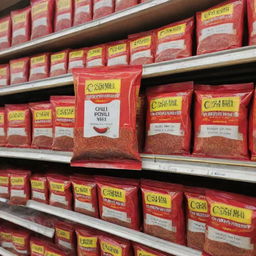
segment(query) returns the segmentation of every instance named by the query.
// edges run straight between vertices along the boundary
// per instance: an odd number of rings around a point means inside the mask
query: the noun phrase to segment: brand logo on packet
[[[23,68],[25,63],[23,62],[25,61],[18,61],[20,62],[11,63],[11,68],[14,69],[19,69]]]
[[[167,194],[158,193],[152,192],[145,192],[145,200],[146,204],[157,206],[165,208],[171,208],[172,206],[171,200],[171,196]]]
[[[211,206],[211,216],[217,217],[219,218],[223,218],[237,222],[250,225],[252,224],[252,219],[253,211],[248,209],[236,207],[230,205],[218,203],[213,203]]]
[[[138,250],[137,253],[138,256],[156,256],[156,254],[153,254],[143,250]]]
[[[51,55],[51,61],[54,62],[60,61],[64,60],[65,54],[66,53],[58,53],[60,54],[55,54]]]
[[[191,211],[203,213],[208,213],[208,208],[207,201],[205,200],[194,198],[189,198],[188,201],[189,210]]]
[[[25,238],[24,237],[20,237],[13,235],[12,234],[12,239],[13,243],[19,245],[20,246],[24,246],[25,244]]]
[[[3,185],[8,185],[9,183],[9,177],[1,176],[0,177],[0,184]]]
[[[57,8],[60,10],[65,9],[69,9],[71,7],[70,4],[70,0],[58,0],[57,3]]]
[[[65,240],[70,240],[71,239],[71,235],[70,232],[57,228],[56,229],[57,237],[67,239]]]
[[[39,56],[31,58],[31,61],[32,65],[39,64],[44,64],[46,59],[45,56],[46,55],[41,55],[43,56]]]
[[[103,198],[105,198],[121,202],[125,203],[126,201],[126,192],[125,190],[111,187],[108,187],[104,186],[103,188],[102,186],[101,193]]]
[[[98,57],[98,56],[102,56],[103,48],[101,47],[93,49],[92,49],[88,51],[87,56],[87,58]]]
[[[24,13],[18,14],[13,16],[13,20],[14,24],[22,23],[26,21],[26,12],[22,12]]]
[[[45,256],[63,256],[59,254],[51,251],[46,250]]]
[[[203,98],[202,101],[202,112],[221,111],[233,112],[237,112],[239,111],[240,103],[240,97],[221,97],[217,98]]]
[[[134,49],[139,47],[150,46],[152,41],[152,36],[145,36],[147,37],[140,38],[132,42],[131,43],[131,48]]]
[[[229,4],[216,8],[203,12],[202,11],[201,18],[202,16],[202,21],[206,21],[217,17],[228,15],[232,15],[233,13],[233,8],[234,8],[233,4]]]
[[[25,119],[25,111],[10,111],[8,114],[8,120],[11,121],[24,121]]]
[[[11,177],[11,185],[16,186],[23,186],[25,183],[25,181],[23,177]]]
[[[121,86],[121,79],[112,79],[110,80],[86,80],[85,83],[85,93],[86,95],[105,94],[120,94]]]
[[[45,186],[43,181],[33,180],[31,180],[31,185],[32,189],[37,189],[44,190]]]
[[[0,23],[0,32],[3,32],[7,31],[7,30],[9,26],[9,21],[5,21],[5,22]]]
[[[75,107],[56,107],[56,114],[57,118],[61,118],[74,119],[75,117]]]
[[[87,248],[96,248],[97,246],[97,238],[95,237],[86,237],[79,235],[78,238],[78,242],[80,247]]]
[[[37,110],[35,111],[34,112],[34,119],[37,120],[51,120],[52,118],[52,110]]]
[[[1,236],[2,240],[7,241],[11,241],[12,239],[12,237],[11,233],[1,232]]]
[[[84,56],[84,51],[82,50],[78,51],[76,51],[70,52],[70,56],[71,60],[73,58],[80,58]]]
[[[166,97],[164,98],[160,98],[151,100],[150,103],[150,112],[165,111],[177,111],[182,109],[182,97]]]
[[[114,256],[122,256],[122,248],[106,242],[101,242],[101,248],[103,252]]]
[[[91,196],[91,189],[93,189],[89,186],[82,185],[76,184],[74,184],[74,189],[76,194],[84,195],[87,196]]]
[[[52,182],[50,182],[50,188],[52,191],[63,192],[65,191],[65,187],[64,184],[60,183]]]
[[[173,35],[185,33],[186,28],[186,24],[182,24],[178,25],[164,29],[158,32],[158,38],[160,39]]]
[[[113,46],[108,48],[108,52],[109,56],[110,56],[121,53],[126,51],[127,46],[124,42],[124,44],[121,44]]]
[[[44,255],[44,248],[45,250],[44,246],[40,246],[33,243],[32,243],[31,247],[31,251],[34,253],[36,253],[40,255]]]
[[[32,16],[34,16],[40,13],[46,12],[48,8],[48,2],[46,1],[41,3],[35,4],[32,8]]]
[[[0,124],[4,124],[4,113],[0,113]]]
[[[6,76],[7,72],[7,68],[0,68],[0,76]]]

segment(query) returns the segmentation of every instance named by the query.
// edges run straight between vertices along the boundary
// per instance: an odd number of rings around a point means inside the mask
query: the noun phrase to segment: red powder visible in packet
[[[35,103],[30,103],[30,107],[32,114],[33,125],[32,130],[32,147],[37,148],[41,148],[50,149],[52,148],[53,136],[53,125],[52,108],[52,104],[48,102],[39,102]]]
[[[30,40],[30,36],[31,16],[31,8],[29,7],[26,8],[14,11],[11,12],[12,28],[12,46],[26,42]]]
[[[45,175],[41,174],[35,174],[30,178],[31,188],[31,199],[36,201],[48,204],[49,198],[49,194],[47,177]]]
[[[22,58],[13,60],[10,61],[10,80],[11,85],[15,84],[24,83],[28,81],[29,74],[29,70],[30,58],[28,57],[24,57],[26,58]]]
[[[12,30],[11,23],[11,17],[9,16],[5,17],[0,19],[0,49],[2,50],[10,47],[11,45],[11,34]]]
[[[55,8],[55,25],[54,27],[56,32],[72,27],[73,19],[73,1],[71,0],[55,0],[56,5]]]
[[[139,181],[131,179],[127,179],[110,177],[103,177],[97,177],[96,179],[98,187],[99,209],[101,219],[123,226],[136,230],[140,230],[140,219],[138,213],[139,208],[138,199],[138,193]]]
[[[30,147],[31,143],[31,116],[29,106],[26,104],[18,104],[16,105],[5,105],[6,121],[6,130],[7,128],[6,135],[6,145],[9,147]]]
[[[115,0],[115,11],[119,11],[127,8],[132,7],[138,4],[139,0]]]
[[[30,58],[30,72],[29,81],[31,81],[43,79],[47,78],[49,75],[49,54],[47,53],[43,54],[42,54],[34,56]]]
[[[98,168],[141,169],[141,162],[138,147],[136,131],[136,105],[138,92],[139,90],[142,70],[141,66],[130,66],[125,67],[112,67],[80,69],[73,69],[76,95],[76,118],[74,144],[74,152],[71,165],[78,166]]]
[[[230,0],[225,2],[211,8],[205,11],[197,13],[197,54],[204,54],[224,50],[240,47],[242,46],[243,32],[245,1],[243,0]]]
[[[92,20],[93,14],[93,0],[74,0],[74,20],[73,25],[75,26],[86,23],[87,22],[91,20]]]
[[[110,14],[114,12],[114,1],[116,0],[93,0],[93,19],[96,19],[101,18]]]

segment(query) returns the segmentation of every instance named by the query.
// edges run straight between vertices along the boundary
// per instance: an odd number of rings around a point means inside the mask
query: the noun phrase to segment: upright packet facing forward
[[[3,169],[1,169],[0,172],[0,198],[2,198],[9,199],[10,195],[10,175],[9,170]]]
[[[74,0],[74,18],[73,25],[75,26],[86,23],[87,22],[91,20],[92,20],[93,14],[93,0]]]
[[[204,54],[224,50],[240,47],[242,46],[243,32],[245,1],[243,0],[229,0],[225,2],[211,8],[205,11],[197,13],[197,54]]]
[[[57,76],[62,75],[67,73],[68,65],[68,58],[69,50],[65,50],[63,51],[51,54],[50,59],[50,76]]]
[[[191,126],[190,111],[193,89],[193,82],[182,82],[184,83],[170,84],[149,88],[147,91],[147,97],[148,103],[146,128],[147,132],[145,143],[145,153],[164,155],[179,154],[189,154],[190,150]]]
[[[206,238],[203,250],[211,255],[233,256],[254,256],[256,253],[256,243],[255,239],[256,235],[256,202],[255,198],[248,197],[240,195],[221,192],[213,191],[206,191],[206,198],[207,198],[210,216],[208,219],[207,224]]]
[[[30,254],[30,250],[29,252],[30,246],[29,242],[30,240],[30,233],[28,230],[16,228],[12,232],[12,239],[13,249],[15,250],[15,254],[19,255],[17,256],[21,256],[24,255],[25,256]]]
[[[93,19],[96,19],[101,18],[110,14],[114,12],[114,6],[115,0],[93,0]]]
[[[73,0],[55,0],[55,24],[54,29],[55,27],[55,32],[62,31],[60,30],[66,29],[71,27],[73,23]]]
[[[176,243],[184,245],[185,243],[185,227],[183,207],[183,192],[180,191],[184,188],[180,185],[172,184],[150,180],[142,180],[141,184],[142,194],[143,207],[144,225],[144,232],[151,235]]]
[[[136,169],[141,169],[141,163],[140,156],[138,152],[138,145],[136,133],[136,105],[138,92],[141,78],[142,68],[137,66],[131,66],[129,67],[104,68],[84,69],[76,69],[73,71],[75,84],[76,98],[76,116],[74,146],[73,156],[71,166],[77,166],[101,168]]]
[[[37,148],[41,148],[50,149],[52,148],[53,136],[53,124],[52,111],[52,107],[51,103],[47,102],[39,102],[37,103],[31,103],[30,106],[31,111],[32,115],[32,125],[33,123],[32,132],[32,147]]]
[[[138,197],[138,193],[139,181],[131,179],[126,179],[110,177],[97,177],[98,195],[99,201],[99,205],[100,217],[104,220],[110,222],[136,230],[140,230],[140,219],[138,214],[139,208]]]
[[[43,256],[45,255],[45,251],[46,243],[48,243],[39,237],[31,237],[30,242],[30,256]]]
[[[0,233],[0,241],[1,247],[8,249],[10,252],[13,249],[12,236],[13,227],[8,224],[10,223],[2,225],[1,224]]]
[[[256,43],[256,2],[252,0],[247,0],[248,19],[249,41],[249,45],[255,45]]]
[[[0,65],[0,87],[6,86],[10,84],[10,73],[9,64],[2,64],[4,65]]]
[[[53,24],[54,4],[54,0],[38,0],[40,1],[33,2],[31,5],[31,39],[34,39],[40,37],[45,36],[53,32]]]
[[[212,86],[202,85],[196,86],[195,91],[196,96],[195,109],[195,124],[194,155],[200,156],[237,159],[248,159],[248,130],[247,123],[248,107],[253,91],[253,83],[248,84],[240,84]]]
[[[174,23],[165,26],[156,30],[156,48],[155,61],[158,62],[166,61],[175,59],[188,57],[192,55],[192,40],[194,24],[194,18],[191,18]]]
[[[1,107],[0,108],[0,146],[2,147],[6,145],[6,118],[5,108]]]
[[[12,26],[12,46],[26,42],[30,40],[30,35],[31,15],[31,9],[30,7],[26,7],[28,8],[13,11],[11,12]]]
[[[11,85],[15,84],[24,83],[28,81],[29,74],[29,70],[30,58],[28,57],[23,57],[25,58],[15,59],[10,61],[10,83]]]
[[[41,174],[35,174],[30,178],[31,188],[31,199],[42,203],[46,203],[47,204],[49,200],[49,193],[47,177],[45,175]]]
[[[253,99],[253,100],[250,112],[249,129],[249,146],[251,154],[251,160],[255,161],[256,159],[256,94],[254,90]]]
[[[106,50],[107,66],[125,65],[129,65],[129,42],[126,40],[121,40],[123,41],[119,41],[111,43],[110,43],[106,46]]]
[[[6,145],[9,147],[30,147],[31,143],[31,116],[29,106],[26,104],[18,104],[16,105],[5,105],[6,121],[6,129],[7,127],[6,136]]]
[[[76,50],[70,50],[69,55],[68,61],[69,60],[68,66],[68,70],[69,74],[71,72],[73,68],[84,68],[86,64],[86,58],[87,50],[85,49],[80,49]]]
[[[106,52],[106,46],[104,45],[100,45],[96,46],[89,48],[87,52],[86,63],[86,67],[100,67],[105,66],[106,59],[106,55],[105,50]]]
[[[0,49],[2,50],[7,48],[11,46],[11,20],[10,16],[6,16],[8,17],[1,18],[0,21]]]
[[[37,55],[30,58],[30,72],[29,81],[31,81],[43,79],[47,78],[49,75],[49,53],[45,53],[43,54]]]

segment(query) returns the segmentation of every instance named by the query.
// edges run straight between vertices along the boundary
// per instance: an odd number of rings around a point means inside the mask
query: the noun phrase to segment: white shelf
[[[222,0],[195,0],[191,1],[183,0],[152,0],[147,2],[146,2],[127,9],[93,21],[52,34],[0,51],[0,57],[1,61],[4,59],[8,59],[16,57],[20,55],[31,54],[35,51],[50,51],[61,48],[74,46],[76,44],[84,44],[85,41],[88,44],[92,44],[108,40],[113,37],[120,40],[120,36],[124,36],[135,31],[142,31],[149,26],[165,23],[169,23],[180,18],[181,17],[192,16],[196,11],[207,8],[221,1]]]
[[[0,248],[0,255],[3,256],[17,256],[17,255],[1,247]]]
[[[143,68],[143,78],[150,78],[157,77],[191,71],[201,70],[205,69],[214,68],[232,65],[237,64],[243,64],[251,62],[256,61],[256,46],[251,46],[249,47],[244,47],[236,49],[223,51],[199,56],[194,56],[187,58],[164,62],[145,65]],[[32,82],[28,82],[23,84],[13,85],[0,88],[0,96],[20,93],[51,88],[54,88],[73,84],[73,78],[71,74],[67,74],[62,76],[49,78],[42,80]]]
[[[256,162],[248,161],[239,161],[222,159],[204,158],[177,156],[170,156],[150,155],[142,154],[142,166],[143,170],[149,170],[159,172],[163,172],[208,177],[247,182],[252,183],[256,183]],[[69,164],[71,159],[72,153],[47,150],[26,149],[6,148],[0,148],[0,157],[16,158],[32,160],[55,162]]]
[[[0,218],[25,228],[32,231],[50,238],[53,238],[55,231],[54,229],[41,225],[31,221],[25,219],[9,212],[3,211],[5,210],[0,210]]]
[[[117,225],[98,219],[82,214],[67,210],[40,203],[31,200],[27,202],[27,207],[36,210],[43,212],[72,221],[79,224],[85,225],[92,228],[109,233],[113,235],[127,239],[131,241],[136,242],[167,253],[178,256],[201,256],[202,252],[183,246],[169,242],[163,240],[140,232]]]

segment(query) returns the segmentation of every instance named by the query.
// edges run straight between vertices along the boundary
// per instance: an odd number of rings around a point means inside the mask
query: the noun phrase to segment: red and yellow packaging
[[[12,34],[11,25],[11,20],[10,16],[6,16],[6,17],[0,19],[0,47],[1,51],[3,49],[9,48],[11,45],[11,38]]]
[[[4,65],[0,65],[0,87],[6,86],[10,84],[10,73],[9,64],[2,64]]]
[[[45,253],[44,256],[69,256],[70,254],[64,250],[59,249],[55,244],[50,243],[46,243],[45,249]]]
[[[186,199],[187,224],[187,246],[198,250],[203,251],[205,241],[206,225],[207,222],[209,217],[209,213],[208,206],[205,194],[205,191],[206,190],[192,187],[187,189],[185,193]]]
[[[34,39],[40,37],[45,36],[53,32],[53,25],[54,5],[54,0],[40,0],[38,1],[32,2],[31,7],[31,39]]]
[[[104,45],[97,45],[99,46],[90,47],[87,52],[86,59],[86,67],[100,67],[105,66],[106,62],[106,46]]]
[[[50,174],[46,176],[49,184],[49,188],[50,194],[49,203],[50,205],[70,210],[72,209],[72,197],[71,186],[71,182],[68,177],[64,176],[65,175],[54,174]]]
[[[55,0],[55,25],[54,27],[56,32],[72,27],[73,21],[73,0]]]
[[[252,0],[247,0],[247,7],[248,19],[249,41],[249,45],[255,45],[256,43],[256,2]]]
[[[0,146],[2,146],[2,147],[6,145],[6,116],[5,109],[4,107],[0,107]]]
[[[132,7],[136,5],[141,1],[139,0],[115,0],[115,11],[118,11],[126,9]]]
[[[12,235],[13,228],[8,224],[3,224],[5,225],[1,225],[0,232],[0,241],[1,247],[8,249],[9,251],[13,250]]]
[[[47,78],[49,75],[49,53],[45,53],[43,54],[37,55],[30,58],[30,72],[29,81],[31,81],[43,79]]]
[[[66,250],[71,253],[75,253],[76,248],[75,243],[75,233],[74,224],[66,221],[61,221],[59,220],[55,222],[55,243],[57,246],[63,250]]]
[[[32,115],[32,147],[35,148],[39,148],[50,149],[52,148],[53,136],[53,129],[52,104],[48,102],[38,102],[36,103],[30,103],[30,107]]]
[[[0,172],[0,198],[2,198],[9,199],[10,195],[10,177],[9,170],[3,169],[1,169]]]
[[[125,65],[129,65],[129,42],[126,40],[122,40],[116,42],[110,43],[106,46],[106,50],[107,66]]]
[[[121,239],[121,238],[109,235],[101,235],[99,236],[100,250],[100,255],[103,256],[131,256],[132,254],[132,250],[130,242],[127,240]]]
[[[253,83],[245,84],[221,85],[218,86],[202,85],[195,87],[196,100],[195,105],[195,128],[194,149],[193,154],[199,156],[225,158],[238,159],[248,159],[248,149],[247,134],[248,130],[247,123],[248,107],[253,91]]]
[[[241,195],[234,194],[215,191],[206,191],[206,196],[208,203],[210,217],[208,218],[206,236],[204,248],[205,252],[211,255],[223,255],[221,256],[239,255],[254,256],[256,252],[256,243],[255,239],[256,235],[256,202],[255,198],[248,197]]]
[[[73,142],[74,135],[75,111],[75,97],[73,96],[52,96],[50,100],[53,108],[53,129],[54,137],[52,146],[53,150],[68,151],[73,151],[74,141]]]
[[[129,36],[130,42],[130,65],[143,65],[153,63],[155,59],[154,55],[155,51],[155,35],[154,31],[147,31],[149,32],[144,32],[132,35]]]
[[[50,66],[50,76],[57,76],[62,75],[67,73],[68,67],[68,60],[69,50],[66,50],[59,52],[52,54],[51,53],[50,61],[51,65]]]
[[[138,195],[139,181],[130,179],[117,178],[111,177],[100,176],[96,178],[98,187],[99,209],[100,214],[100,218],[106,221],[110,222],[136,230],[140,230],[140,217],[138,214],[139,205],[138,200]]]
[[[21,256],[24,255],[28,255],[30,251],[30,247],[29,243],[30,239],[30,232],[24,229],[22,229],[22,230],[17,228],[12,231],[12,241],[13,247],[16,253],[16,254]]]
[[[99,248],[99,236],[96,231],[88,228],[82,227],[78,227],[76,228],[77,246],[77,252],[78,256],[98,256],[100,255]]]
[[[73,68],[84,68],[86,64],[86,59],[87,49],[83,48],[83,49],[74,50],[70,50],[69,53],[69,57],[68,70],[69,74],[71,72]]]
[[[138,152],[138,145],[136,133],[136,107],[137,97],[140,85],[142,70],[141,66],[110,67],[87,69],[74,69],[73,72],[75,81],[76,101],[76,115],[74,147],[72,162],[71,166],[78,166],[98,168],[141,169],[141,163],[140,156]]]
[[[98,207],[97,188],[97,184],[94,178],[94,177],[82,175],[75,175],[70,177],[70,179],[72,183],[73,188],[74,206],[74,210],[77,212],[81,213],[97,218],[99,217]]]
[[[30,36],[31,28],[30,30],[31,22],[31,8],[29,7],[26,8],[14,11],[11,12],[12,28],[12,46],[26,42],[30,40]]]
[[[98,19],[108,15],[114,12],[115,8],[115,0],[93,0],[93,19]]]
[[[43,256],[45,255],[45,251],[46,245],[47,242],[44,241],[40,238],[35,237],[31,237],[30,242],[30,256]]]
[[[204,54],[219,51],[240,47],[242,46],[243,32],[245,1],[243,0],[229,0],[225,2],[211,8],[207,10],[197,13],[197,54]]]
[[[179,185],[162,182],[150,180],[142,180],[141,185],[143,205],[144,227],[144,232],[151,235],[176,243],[183,245],[185,244],[185,225],[183,209],[183,191],[182,193],[183,187]]]
[[[30,180],[31,172],[27,170],[10,170],[10,204],[23,205],[27,204],[26,203],[30,198]]]
[[[256,92],[254,91],[253,97],[253,101],[252,106],[250,112],[249,129],[249,146],[251,154],[251,160],[255,161],[256,159]]]
[[[22,58],[13,60],[10,61],[10,83],[11,85],[15,84],[24,83],[28,81],[29,74],[29,70],[30,58],[28,57],[24,57],[26,58]]]
[[[31,199],[39,202],[48,204],[49,198],[49,194],[47,177],[43,174],[35,174],[30,178],[31,190]]]
[[[156,47],[155,62],[160,62],[165,61],[192,56],[192,41],[194,25],[194,17],[174,23],[168,25],[160,28],[156,30]]]
[[[139,244],[135,243],[133,245],[134,252],[134,256],[171,256],[170,254],[166,254],[157,250],[149,248],[149,247]]]
[[[19,104],[15,105],[5,105],[6,125],[6,145],[9,147],[30,147],[31,143],[31,116],[29,106],[26,104]]]
[[[93,0],[74,0],[74,18],[73,25],[75,26],[86,23],[87,22],[91,20],[92,20],[93,14]]]
[[[147,99],[148,103],[146,128],[147,132],[145,143],[145,153],[164,155],[179,154],[189,154],[190,150],[191,130],[190,110],[193,90],[193,82],[182,82],[184,83],[170,84],[149,88],[147,91]]]

